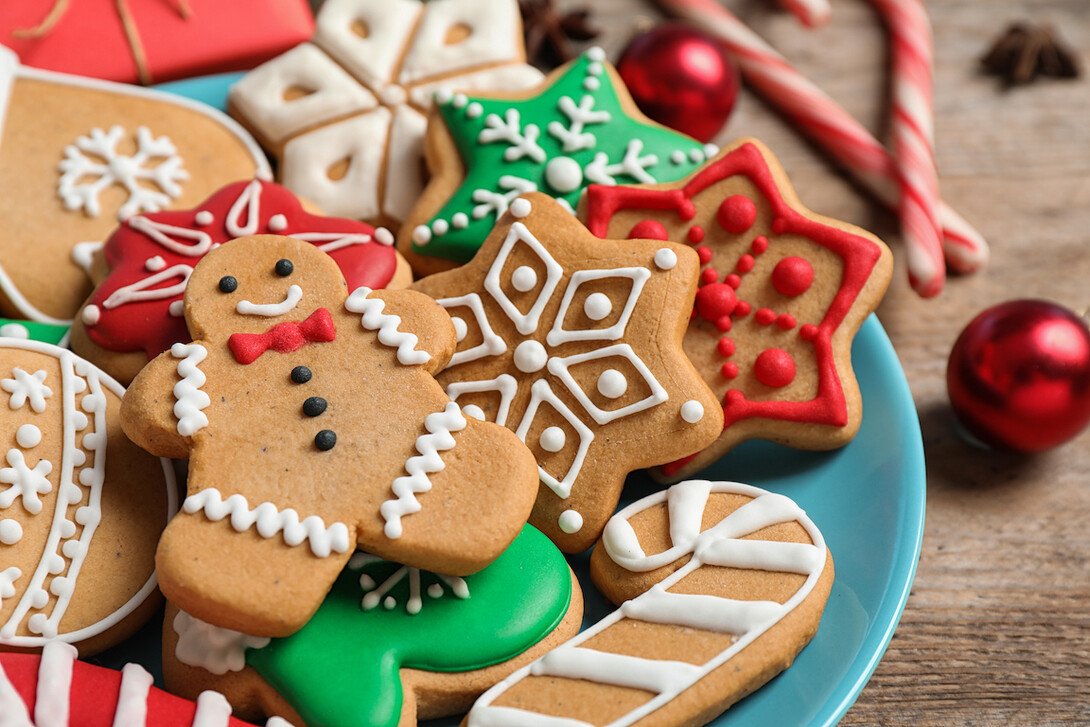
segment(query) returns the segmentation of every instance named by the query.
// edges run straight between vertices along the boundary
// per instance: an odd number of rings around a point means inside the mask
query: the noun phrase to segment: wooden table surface
[[[990,265],[975,275],[950,279],[940,297],[923,301],[908,287],[897,220],[852,184],[811,144],[749,90],[745,90],[718,143],[749,134],[764,140],[781,159],[803,202],[817,212],[864,226],[889,242],[898,260],[894,281],[877,314],[900,356],[920,417],[928,470],[926,528],[917,575],[901,623],[872,679],[843,720],[842,725],[1090,725],[1090,431],[1053,452],[1031,457],[985,451],[965,444],[955,430],[945,388],[946,361],[957,335],[978,312],[996,303],[1019,298],[1047,298],[1081,313],[1090,307],[1090,8],[1085,0],[927,0],[934,28],[936,141],[943,198],[983,233],[993,248]],[[833,21],[820,31],[807,31],[771,0],[724,0],[731,9],[880,138],[888,138],[889,43],[874,6],[862,0],[832,0]],[[1009,91],[979,70],[978,59],[1014,19],[1052,23],[1079,53],[1085,76],[1073,81],[1045,80]],[[662,17],[652,3],[641,0],[558,1],[561,8],[589,5],[603,33],[596,41],[614,60],[637,29]]]

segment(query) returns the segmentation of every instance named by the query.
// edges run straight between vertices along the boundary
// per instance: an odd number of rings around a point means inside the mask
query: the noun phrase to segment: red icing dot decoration
[[[777,318],[776,323],[782,330],[792,330],[797,324],[796,318],[789,314],[782,314]]]
[[[696,249],[698,256],[701,265],[705,265],[712,259],[713,253],[709,247],[702,245]]]
[[[701,273],[700,279],[703,284],[707,285],[716,283],[718,280],[718,273],[715,269],[709,268],[705,268]]]
[[[689,228],[688,237],[690,244],[697,244],[703,241],[705,234],[703,228],[697,224]]]
[[[735,234],[740,234],[751,228],[756,220],[757,209],[753,201],[742,195],[732,195],[722,202],[717,213],[717,221],[726,231]]]
[[[767,249],[769,244],[767,238],[763,236],[756,236],[752,242],[751,247],[751,252],[755,255],[762,255]]]
[[[806,324],[801,327],[799,331],[799,336],[805,340],[812,340],[816,338],[818,331],[817,327],[812,324]]]
[[[734,354],[736,347],[732,339],[726,338],[720,338],[717,344],[717,349],[720,355],[724,357],[729,357]]]
[[[681,219],[687,221],[693,218],[696,213],[696,208],[694,203],[690,200],[686,200],[678,207],[678,214]]]
[[[741,256],[737,263],[736,268],[740,273],[744,274],[750,272],[753,268],[755,262],[753,256],[746,254]]]
[[[810,263],[801,257],[791,256],[783,259],[778,262],[772,272],[771,279],[773,285],[778,292],[787,296],[797,296],[807,291],[813,283],[814,271]]]
[[[721,368],[721,373],[725,378],[732,379],[738,375],[738,366],[731,362],[726,362]]]
[[[769,325],[775,321],[776,317],[775,312],[770,309],[762,308],[755,313],[755,318],[758,323],[762,325]]]
[[[734,309],[734,314],[740,317],[748,315],[751,310],[750,304],[744,301],[739,301]]]
[[[737,303],[735,292],[730,286],[722,283],[715,283],[705,286],[698,291],[696,298],[696,308],[701,317],[716,324],[722,331],[730,328],[730,316]],[[726,328],[723,327],[725,321]]]
[[[668,234],[664,225],[655,220],[646,219],[633,226],[628,235],[628,239],[639,239],[668,240]]]
[[[741,283],[741,279],[739,275],[732,273],[725,278],[724,282],[726,283],[736,290],[740,287]]]
[[[754,372],[758,380],[764,385],[775,388],[780,388],[791,383],[795,377],[796,373],[795,363],[789,353],[781,349],[773,348],[764,351],[757,358],[754,364]]]

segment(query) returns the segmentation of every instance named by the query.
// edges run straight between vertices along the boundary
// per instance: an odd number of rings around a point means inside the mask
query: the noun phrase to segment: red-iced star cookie
[[[759,141],[742,139],[699,170],[681,182],[652,186],[590,187],[581,213],[591,231],[603,238],[653,238],[686,242],[696,250],[702,265],[699,290],[684,343],[685,351],[723,403],[725,429],[717,441],[703,451],[660,469],[664,478],[680,479],[704,467],[745,439],[762,438],[805,449],[830,449],[847,443],[858,429],[862,415],[860,395],[851,366],[851,344],[857,329],[879,302],[889,282],[893,258],[884,244],[871,234],[852,225],[816,215],[801,205],[777,161]]]

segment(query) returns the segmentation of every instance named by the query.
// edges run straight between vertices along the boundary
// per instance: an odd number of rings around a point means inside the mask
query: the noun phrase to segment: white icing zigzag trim
[[[380,511],[386,522],[384,532],[389,539],[398,539],[402,533],[401,517],[422,510],[415,494],[430,491],[432,485],[428,475],[442,470],[445,466],[438,452],[452,449],[456,445],[452,433],[465,429],[467,422],[456,402],[447,402],[444,411],[430,414],[425,419],[424,426],[429,433],[416,439],[416,448],[420,455],[411,457],[406,463],[405,468],[409,475],[396,478],[391,486],[396,497],[381,504]]]
[[[298,512],[290,508],[281,511],[274,503],[265,502],[251,510],[244,495],[234,494],[223,500],[221,493],[215,488],[207,488],[186,498],[181,509],[188,514],[203,512],[210,521],[217,522],[229,516],[232,528],[238,532],[244,532],[255,526],[259,536],[268,539],[282,532],[284,541],[288,546],[296,546],[308,541],[312,553],[318,557],[327,557],[333,552],[341,554],[348,552],[350,546],[348,526],[343,523],[336,522],[327,527],[321,517],[313,514],[300,521]]]
[[[199,388],[206,383],[206,377],[198,366],[208,355],[207,349],[200,345],[193,343],[189,344],[175,343],[171,348],[171,356],[180,359],[177,368],[178,374],[183,378],[173,386],[173,394],[176,400],[173,411],[178,420],[177,431],[182,436],[191,436],[201,429],[208,425],[208,417],[201,411],[210,405],[210,397]]]
[[[383,313],[385,303],[382,299],[368,297],[373,291],[369,288],[363,285],[348,296],[345,302],[345,308],[350,312],[362,314],[361,322],[364,328],[373,331],[378,331],[378,340],[386,346],[396,347],[398,361],[403,365],[411,365],[427,363],[432,357],[428,352],[415,349],[419,340],[416,335],[398,330],[401,320],[397,315]]]

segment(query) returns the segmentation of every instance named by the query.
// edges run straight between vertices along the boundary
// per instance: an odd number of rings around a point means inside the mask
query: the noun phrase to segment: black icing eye
[[[221,278],[218,285],[220,291],[224,293],[232,293],[238,288],[238,282],[236,278],[228,275]]]
[[[275,266],[275,271],[278,276],[285,277],[291,275],[294,269],[293,263],[287,259],[279,259]]]

